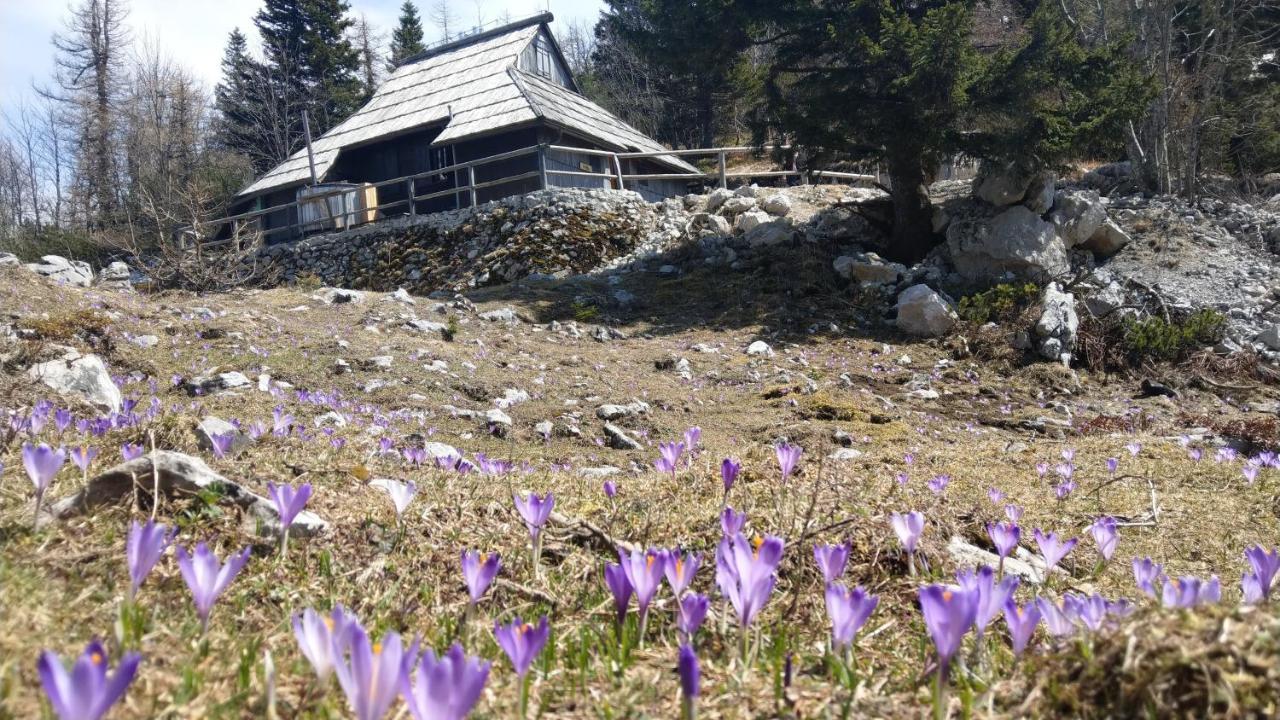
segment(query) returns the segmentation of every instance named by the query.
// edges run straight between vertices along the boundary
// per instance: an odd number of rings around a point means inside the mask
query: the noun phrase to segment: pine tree
[[[423,43],[423,29],[418,11],[416,7],[411,0],[405,0],[401,7],[401,12],[398,24],[392,35],[389,53],[388,70],[392,71],[406,59],[421,52],[425,49]]]
[[[360,55],[349,39],[349,32],[356,22],[348,16],[350,8],[347,0],[303,0],[307,17],[307,31],[303,37],[304,62],[303,67],[309,87],[309,98],[314,120],[314,131],[321,134],[336,125],[358,109],[364,100],[364,87],[360,79]]]

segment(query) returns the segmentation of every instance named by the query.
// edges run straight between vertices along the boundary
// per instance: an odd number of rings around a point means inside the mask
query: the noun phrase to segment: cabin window
[[[536,70],[538,74],[550,79],[553,76],[551,55],[544,39],[540,35],[536,41],[535,45],[537,66]]]

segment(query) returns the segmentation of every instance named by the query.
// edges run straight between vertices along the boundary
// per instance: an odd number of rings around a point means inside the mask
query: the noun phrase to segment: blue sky
[[[218,81],[219,64],[228,33],[236,27],[251,33],[253,17],[263,0],[129,0],[130,22],[136,39],[157,46],[167,55],[202,78],[210,88]],[[7,109],[31,95],[31,83],[46,81],[53,66],[50,37],[62,28],[71,0],[0,0],[0,109]],[[550,7],[557,19],[553,28],[578,19],[592,24],[604,5],[603,0],[448,0],[451,11],[466,23],[474,23],[477,13],[489,21],[508,11],[513,18],[525,16]],[[402,0],[349,0],[353,14],[364,14],[374,26],[386,34],[395,23]],[[436,0],[415,0],[425,20]],[[428,40],[435,39],[437,29],[427,27]]]

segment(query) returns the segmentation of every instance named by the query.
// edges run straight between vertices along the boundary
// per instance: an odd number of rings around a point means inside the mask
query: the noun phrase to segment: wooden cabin
[[[360,185],[416,175],[541,144],[619,152],[656,152],[666,149],[581,95],[548,24],[554,19],[547,13],[437,45],[401,63],[363,108],[312,142],[317,181],[340,188],[351,183],[349,201],[358,205],[375,190],[377,205],[408,200],[410,188],[407,182],[361,189]],[[534,175],[476,190],[473,201],[480,203],[549,187],[616,188],[616,171],[610,156],[550,150],[543,155],[529,154],[473,168],[475,185],[519,175]],[[308,155],[305,147],[238,193],[233,214],[291,203],[312,184]],[[468,170],[454,170],[413,180],[413,197],[440,193],[444,195],[379,211],[378,216],[433,212],[471,205],[472,192],[445,192],[469,185]],[[623,174],[689,174],[698,170],[674,155],[621,160]],[[677,179],[627,180],[626,187],[654,201],[687,193],[687,181]],[[297,211],[292,208],[261,216],[256,224],[265,231],[299,224]],[[269,243],[296,239],[298,232],[269,233]],[[354,206],[346,217],[367,217]],[[303,221],[312,229],[312,213],[304,213]],[[556,170],[597,175],[558,175]]]

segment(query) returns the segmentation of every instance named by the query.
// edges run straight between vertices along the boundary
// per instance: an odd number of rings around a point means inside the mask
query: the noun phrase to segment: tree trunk
[[[887,164],[894,214],[891,246],[889,252],[894,260],[913,263],[922,259],[936,243],[932,229],[932,208],[921,157],[919,153],[903,153],[888,157]]]

